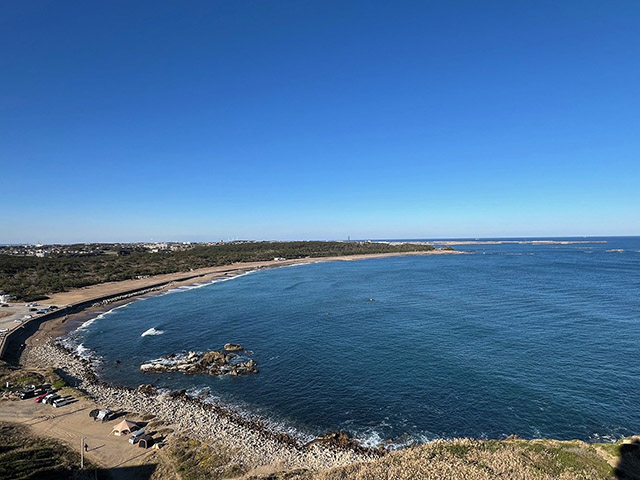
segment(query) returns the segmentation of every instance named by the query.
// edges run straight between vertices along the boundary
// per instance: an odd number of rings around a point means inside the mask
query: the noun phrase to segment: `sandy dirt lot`
[[[17,319],[23,321],[26,315],[31,315],[34,317],[37,315],[35,311],[30,311],[30,307],[28,307],[23,303],[13,303],[8,307],[0,307],[0,330],[7,328],[7,329],[11,330],[20,326],[20,322],[16,322]],[[47,308],[54,303],[39,304],[37,307],[31,307],[39,309]]]
[[[123,420],[124,416],[105,423],[95,422],[89,417],[89,413],[92,409],[99,408],[97,404],[85,399],[81,399],[74,403],[58,408],[33,402],[33,399],[10,401],[6,400],[0,401],[0,421],[17,423],[29,426],[35,435],[50,437],[62,441],[79,452],[81,444],[81,437],[85,436],[85,441],[89,448],[85,455],[87,459],[96,464],[108,468],[158,463],[157,457],[159,451],[151,449],[143,449],[128,443],[128,437],[119,437],[110,434],[113,426]],[[136,419],[134,416],[126,419]]]

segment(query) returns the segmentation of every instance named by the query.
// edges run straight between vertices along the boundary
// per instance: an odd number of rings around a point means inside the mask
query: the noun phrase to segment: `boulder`
[[[135,392],[146,396],[153,396],[157,394],[157,389],[152,385],[148,384],[144,384],[139,386],[135,389]]]
[[[205,353],[201,356],[200,361],[201,365],[205,366],[216,365],[220,366],[225,364],[233,357],[226,355],[220,351],[210,351]]]
[[[161,359],[153,360],[140,366],[141,373],[154,373],[177,372],[187,375],[200,374],[208,374],[214,376],[228,374],[234,376],[250,373],[258,373],[257,364],[252,358],[245,362],[231,363],[231,360],[237,357],[237,355],[223,351],[217,351],[195,352],[191,351],[186,354],[173,354],[162,357]],[[225,350],[228,346],[233,350],[243,349],[241,345],[225,344]]]
[[[229,352],[233,352],[242,350],[245,348],[241,345],[237,344],[228,343],[224,345],[224,350],[228,351]]]

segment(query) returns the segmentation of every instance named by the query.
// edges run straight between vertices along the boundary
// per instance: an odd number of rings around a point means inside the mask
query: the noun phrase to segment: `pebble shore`
[[[264,465],[276,464],[287,469],[303,468],[315,470],[337,467],[378,458],[374,453],[337,448],[317,443],[302,445],[283,434],[274,433],[242,421],[214,406],[187,397],[167,394],[148,394],[130,389],[107,384],[99,380],[88,362],[75,356],[60,345],[51,340],[30,350],[26,359],[27,364],[43,368],[59,368],[79,381],[78,388],[94,399],[101,407],[154,416],[178,432],[199,440],[219,442],[233,454],[235,462],[249,468],[255,468]]]

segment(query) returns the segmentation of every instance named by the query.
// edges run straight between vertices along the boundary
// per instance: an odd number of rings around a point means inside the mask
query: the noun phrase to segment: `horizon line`
[[[196,244],[207,243],[218,243],[222,242],[226,243],[237,242],[269,242],[278,243],[301,242],[361,242],[365,241],[378,242],[446,241],[479,240],[543,239],[600,238],[631,238],[640,237],[640,234],[632,235],[574,235],[552,236],[504,236],[482,237],[468,236],[448,237],[446,236],[418,238],[362,238],[310,239],[292,239],[286,240],[241,238],[214,240],[168,240],[170,239],[156,240],[152,239],[135,241],[75,241],[46,243],[38,242],[32,243],[28,242],[8,243],[0,243],[0,247],[13,246],[57,245],[92,244],[104,245],[113,244],[134,244],[157,243],[192,243]]]

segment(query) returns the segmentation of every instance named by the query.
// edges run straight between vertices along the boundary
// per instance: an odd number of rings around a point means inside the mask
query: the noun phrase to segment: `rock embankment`
[[[213,376],[218,376],[228,374],[232,376],[254,373],[258,373],[257,363],[253,359],[249,359],[243,362],[237,360],[240,358],[236,354],[212,350],[214,351],[200,352],[190,351],[186,353],[172,354],[150,361],[140,366],[141,373],[155,373],[178,372],[188,375],[199,374],[207,374]],[[237,345],[238,349],[234,349],[234,351],[243,350],[241,346]],[[228,343],[224,349],[227,350]]]
[[[116,296],[103,300],[95,302],[90,306],[94,308],[97,307],[107,306],[107,305],[143,295],[164,290],[167,286],[171,286],[171,283],[167,285],[162,285],[134,291],[129,293]]]
[[[78,380],[78,388],[85,392],[104,408],[154,416],[177,431],[202,441],[220,442],[224,447],[234,452],[234,461],[250,469],[265,465],[277,464],[286,469],[304,468],[316,470],[348,465],[356,462],[369,461],[377,456],[372,452],[368,453],[339,448],[333,445],[315,444],[304,445],[289,435],[268,430],[257,420],[247,420],[217,405],[202,402],[187,396],[185,392],[161,393],[151,385],[140,386],[137,390],[111,385],[98,381],[91,367],[91,362],[77,358],[60,345],[50,342],[34,348],[29,352],[27,363],[44,368],[60,368]]]

